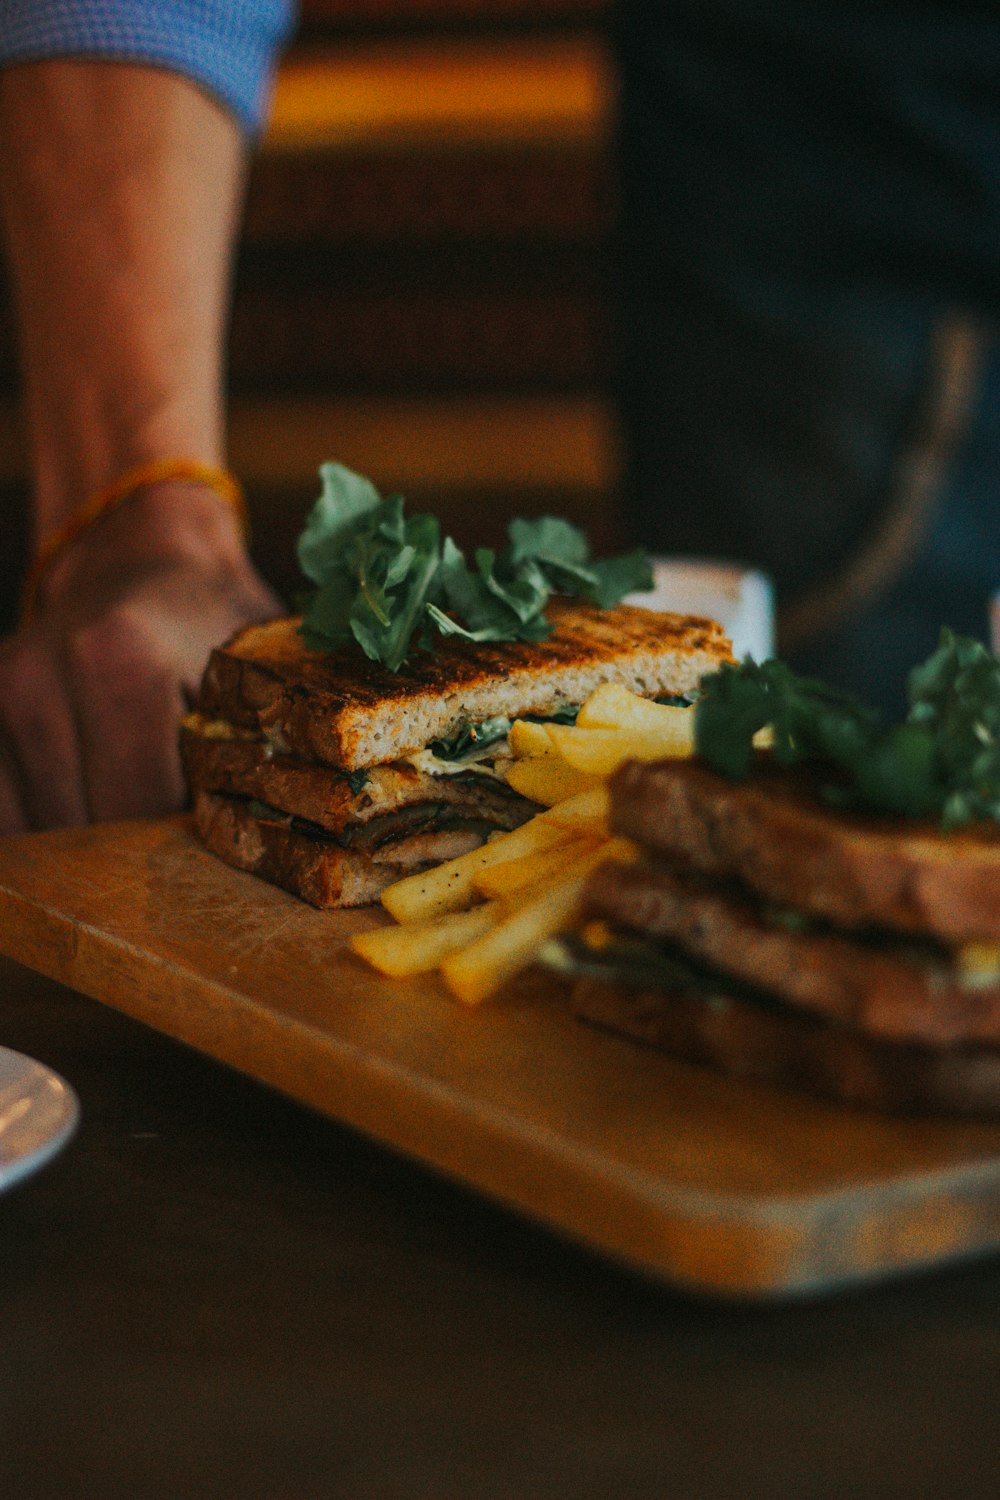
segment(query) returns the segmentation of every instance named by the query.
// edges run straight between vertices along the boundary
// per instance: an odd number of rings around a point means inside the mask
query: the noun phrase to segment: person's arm
[[[93,493],[137,464],[168,456],[223,463],[222,359],[231,256],[244,173],[244,142],[235,116],[179,74],[141,65],[71,59],[16,64],[0,74],[0,198],[19,329],[35,489],[35,543],[50,534]],[[274,613],[280,606],[248,562],[236,516],[210,490],[175,482],[146,489],[79,536],[58,558],[43,581],[35,614],[0,650],[0,831],[162,812],[180,806],[183,794],[176,748],[177,721],[211,647],[247,620]]]

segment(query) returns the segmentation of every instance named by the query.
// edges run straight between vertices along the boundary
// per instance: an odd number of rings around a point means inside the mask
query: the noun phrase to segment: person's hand
[[[120,476],[174,454],[217,466],[225,461],[225,342],[230,282],[248,155],[240,123],[219,100],[178,71],[104,58],[52,57],[0,70],[0,222],[18,336],[32,497],[32,530],[39,537],[58,536],[70,517]],[[75,537],[43,578],[36,610],[0,650],[0,832],[161,813],[183,804],[176,734],[186,697],[195,690],[210,650],[246,622],[280,613],[280,606],[247,560],[234,513],[211,491],[175,481],[144,489]]]
[[[75,541],[51,572],[32,618],[0,646],[0,833],[167,813],[183,806],[184,788],[178,753],[178,723],[197,687],[210,650],[244,624],[281,613],[283,608],[246,557],[232,518],[215,496],[183,486],[162,485],[154,492],[134,499]]]

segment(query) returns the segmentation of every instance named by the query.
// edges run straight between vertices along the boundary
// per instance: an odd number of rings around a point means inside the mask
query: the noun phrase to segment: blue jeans
[[[658,552],[691,553],[762,565],[776,581],[779,652],[795,665],[898,712],[907,670],[934,647],[941,625],[985,638],[987,597],[1000,583],[1000,68],[1000,18],[962,17],[962,6],[769,3],[765,0],[631,0],[618,8],[621,216],[612,266],[620,297],[618,392],[627,469],[622,505],[634,534]]]

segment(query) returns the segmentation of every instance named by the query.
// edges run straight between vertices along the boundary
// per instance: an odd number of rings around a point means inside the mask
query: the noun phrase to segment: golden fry
[[[576,721],[577,728],[591,728],[624,729],[640,733],[648,732],[655,736],[660,734],[678,744],[693,746],[694,716],[692,708],[658,703],[635,694],[620,684],[605,684],[595,690],[583,705]]]
[[[505,772],[507,783],[521,795],[549,807],[598,785],[598,779],[584,774],[567,764],[553,753],[545,757],[535,757],[514,761]]]
[[[395,978],[404,977],[437,969],[450,953],[466,946],[486,933],[499,917],[501,909],[498,905],[483,904],[464,911],[416,922],[383,927],[354,935],[350,941],[354,951],[380,972]]]
[[[471,904],[475,897],[472,876],[479,870],[568,839],[572,833],[557,825],[542,821],[541,814],[512,831],[498,836],[479,848],[427,870],[405,878],[388,887],[381,895],[381,902],[397,921],[404,923],[432,918],[463,909]]]
[[[549,724],[545,727],[559,755],[571,766],[582,773],[598,778],[609,776],[628,759],[655,760],[670,757],[690,756],[693,752],[693,741],[686,721],[682,729],[670,720],[658,730],[621,728],[580,728],[573,726]]]
[[[607,834],[610,800],[606,784],[599,783],[590,789],[579,793],[537,815],[538,821],[565,831]]]
[[[507,898],[543,880],[557,879],[575,859],[593,849],[598,841],[598,836],[586,835],[572,838],[566,843],[556,845],[480,871],[474,876],[474,884],[478,893],[488,898]]]
[[[529,721],[517,720],[512,725],[508,735],[508,742],[512,755],[517,759],[542,756],[555,756],[555,751],[547,735],[543,724]]]
[[[573,925],[579,917],[585,882],[592,869],[607,859],[633,857],[634,847],[626,840],[613,839],[600,844],[571,863],[559,881],[535,886],[512,911],[483,936],[443,960],[442,971],[446,984],[458,998],[469,1004],[478,1004],[532,963],[541,947],[549,938]]]

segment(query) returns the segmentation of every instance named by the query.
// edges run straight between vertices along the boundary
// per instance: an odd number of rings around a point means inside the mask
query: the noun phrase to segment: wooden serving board
[[[218,862],[197,846],[184,819],[103,826],[0,840],[0,951],[155,1027],[633,1267],[710,1294],[760,1298],[816,1292],[913,1270],[1000,1248],[1000,1125],[888,1119],[722,1078],[588,1028],[572,1019],[558,988],[541,981],[474,1010],[458,1005],[434,980],[388,981],[367,970],[346,946],[349,933],[383,918],[376,912],[325,914]]]

